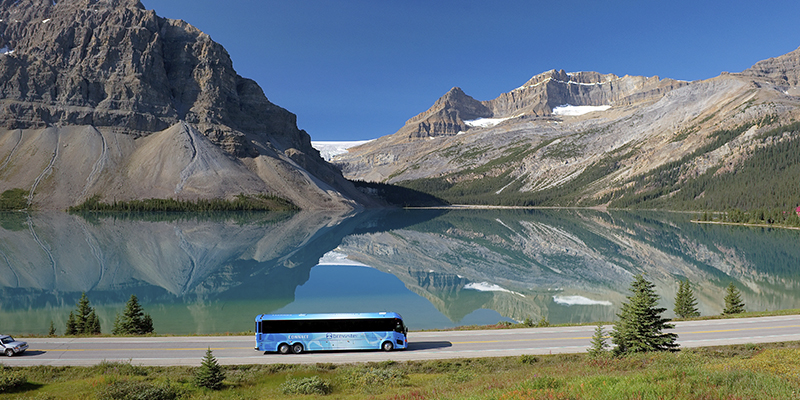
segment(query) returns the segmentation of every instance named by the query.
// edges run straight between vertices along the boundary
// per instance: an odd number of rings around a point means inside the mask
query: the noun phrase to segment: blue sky
[[[442,95],[456,85],[478,100],[490,100],[525,83],[532,76],[551,69],[665,77],[686,80],[710,79],[723,71],[740,72],[760,60],[782,55],[800,47],[799,0],[655,1],[529,1],[306,0],[142,0],[146,8],[155,10],[160,16],[184,20],[201,29],[227,49],[239,74],[257,81],[272,102],[298,115],[298,126],[308,132],[314,140],[366,140],[394,133],[410,118],[428,108]]]

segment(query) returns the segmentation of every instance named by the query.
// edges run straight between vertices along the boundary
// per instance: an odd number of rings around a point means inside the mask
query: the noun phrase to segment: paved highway
[[[595,326],[494,330],[429,332],[410,332],[408,350],[394,352],[362,351],[307,353],[296,355],[265,354],[254,350],[254,338],[250,336],[215,336],[131,338],[20,338],[29,342],[30,349],[21,356],[0,358],[0,363],[10,366],[53,365],[93,365],[104,361],[129,361],[135,365],[199,365],[208,347],[221,364],[327,363],[350,363],[391,360],[397,361],[502,356],[515,356],[523,354],[546,354],[583,352],[589,347]],[[790,341],[800,341],[800,315],[771,317],[677,322],[675,329],[670,331],[678,334],[678,341],[682,347],[694,347],[736,344]],[[607,333],[612,326],[605,326]]]

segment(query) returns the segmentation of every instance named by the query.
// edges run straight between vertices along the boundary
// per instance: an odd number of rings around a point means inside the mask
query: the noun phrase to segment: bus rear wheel
[[[394,348],[393,342],[387,341],[382,344],[382,350],[387,351],[392,351]]]
[[[291,349],[289,345],[285,343],[281,343],[278,348],[278,352],[281,354],[287,354],[289,353]]]
[[[302,353],[304,349],[302,344],[298,343],[294,343],[296,344],[292,345],[292,351],[294,354],[298,354]]]

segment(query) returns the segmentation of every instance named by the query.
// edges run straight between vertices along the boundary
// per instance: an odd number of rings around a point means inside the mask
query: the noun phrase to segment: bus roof
[[[291,320],[302,320],[307,319],[311,320],[322,319],[363,319],[380,318],[403,319],[398,313],[392,312],[370,312],[368,313],[322,313],[300,314],[260,314],[254,319],[257,321]]]

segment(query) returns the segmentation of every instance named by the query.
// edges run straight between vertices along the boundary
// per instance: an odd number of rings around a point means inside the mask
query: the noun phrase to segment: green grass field
[[[674,353],[651,353],[615,358],[606,357],[592,358],[585,354],[576,354],[466,359],[438,361],[391,362],[350,365],[321,364],[313,365],[252,365],[223,367],[226,373],[223,389],[218,391],[198,388],[192,384],[195,367],[146,367],[122,363],[108,362],[92,367],[57,367],[43,366],[0,369],[0,388],[13,377],[23,376],[26,383],[0,391],[0,399],[172,399],[300,399],[319,398],[344,399],[661,399],[800,399],[800,341],[761,345],[743,345],[682,350]]]

